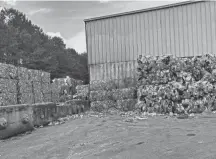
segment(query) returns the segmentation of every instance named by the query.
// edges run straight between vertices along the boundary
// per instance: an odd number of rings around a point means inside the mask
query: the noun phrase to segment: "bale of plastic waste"
[[[105,90],[109,90],[116,89],[117,87],[117,85],[115,81],[113,80],[108,80],[106,81],[102,80],[99,80],[95,81],[91,81],[90,84],[90,91]]]
[[[100,90],[96,91],[91,91],[90,94],[90,98],[89,96],[90,101],[97,101],[112,100],[113,98],[113,96],[112,91],[109,91]]]
[[[123,111],[132,111],[136,110],[135,104],[136,106],[137,100],[135,99],[124,99],[122,100],[117,100],[117,109]]]
[[[92,111],[101,112],[106,112],[110,109],[112,108],[116,108],[117,106],[116,102],[112,100],[108,100],[104,101],[97,101],[91,102],[90,106],[91,104],[90,108]]]
[[[216,57],[212,55],[208,54],[200,57],[186,58],[177,58],[172,56],[152,57],[142,57],[141,55],[137,61],[138,63],[137,72],[139,77],[138,82],[138,88],[137,92],[139,107],[146,111],[150,112],[169,113],[198,113],[202,112],[207,109],[210,110],[215,110],[216,78]]]
[[[117,100],[130,99],[136,99],[137,94],[136,92],[136,88],[132,87],[131,88],[117,89],[113,89],[112,92],[113,100]]]

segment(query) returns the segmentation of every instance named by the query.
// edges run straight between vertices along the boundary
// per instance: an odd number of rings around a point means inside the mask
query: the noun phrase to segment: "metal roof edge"
[[[131,11],[119,13],[113,14],[102,16],[86,19],[84,19],[84,22],[88,22],[91,21],[104,19],[109,18],[121,16],[133,14],[144,12],[152,11],[162,9],[168,8],[175,7],[179,6],[184,5],[195,3],[209,1],[214,1],[212,0],[189,0],[191,1],[187,1],[176,3],[165,5],[154,7],[143,9]]]

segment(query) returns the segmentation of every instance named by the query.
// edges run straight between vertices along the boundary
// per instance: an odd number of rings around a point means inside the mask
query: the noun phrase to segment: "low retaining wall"
[[[89,110],[88,103],[88,101],[79,100],[75,100],[64,103],[64,105],[57,105],[54,103],[46,103],[27,105],[29,104],[20,105],[16,105],[6,106],[0,107],[0,139],[4,139],[27,131],[33,130],[35,125],[36,126],[47,125],[48,123],[56,120],[61,117],[65,117],[68,115],[77,114]]]

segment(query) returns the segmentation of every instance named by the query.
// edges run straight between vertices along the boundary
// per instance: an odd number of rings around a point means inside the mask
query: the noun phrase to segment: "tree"
[[[12,8],[8,9],[0,10],[0,50],[1,62],[12,63],[18,65],[21,58],[23,62],[22,66],[33,69],[43,70],[51,73],[51,78],[59,78],[69,76],[72,78],[85,81],[87,84],[88,80],[88,75],[87,54],[85,53],[79,55],[73,48],[67,49],[62,39],[58,37],[50,37],[44,33],[42,29],[39,26],[32,24],[31,20],[28,20],[26,16],[22,13]]]

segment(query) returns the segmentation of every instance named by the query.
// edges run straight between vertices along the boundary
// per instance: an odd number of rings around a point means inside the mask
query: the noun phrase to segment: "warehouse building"
[[[181,57],[200,55],[208,53],[216,53],[216,2],[212,1],[189,1],[185,2],[179,3],[169,5],[135,11],[99,17],[85,20],[87,49],[88,55],[88,62],[90,73],[90,81],[101,80],[110,80],[108,79],[116,80],[121,83],[121,80],[131,78],[136,79],[135,71],[136,65],[136,61],[139,55],[150,55],[152,56],[168,54],[172,54],[176,56]]]

